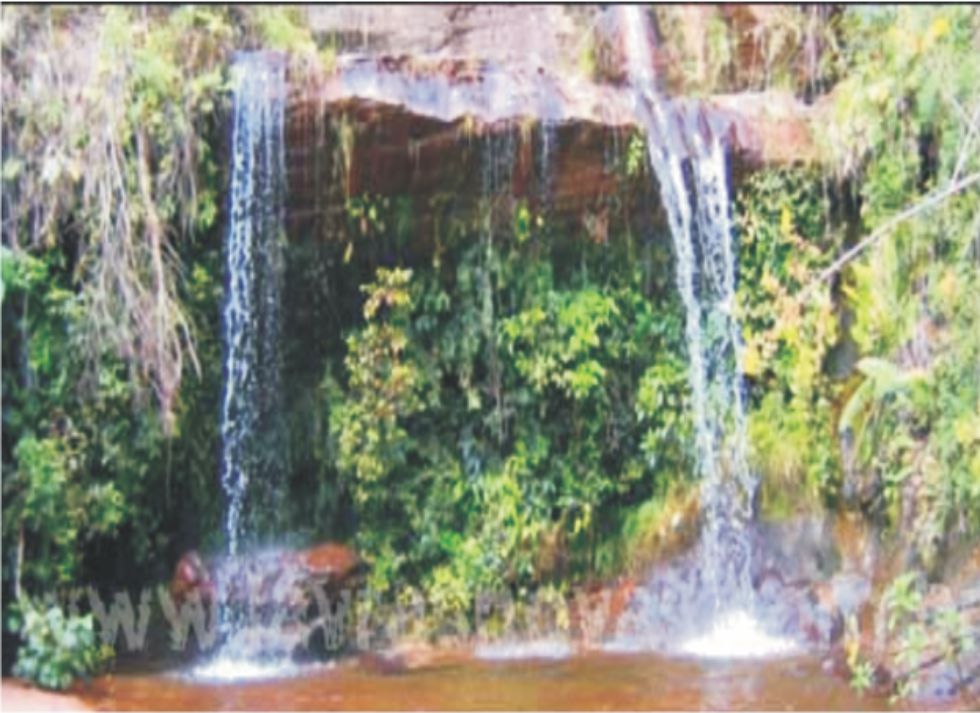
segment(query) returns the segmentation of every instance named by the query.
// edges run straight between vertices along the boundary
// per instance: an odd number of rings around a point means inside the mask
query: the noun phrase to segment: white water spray
[[[700,658],[730,659],[739,658],[763,658],[792,655],[801,651],[794,641],[781,637],[774,636],[765,631],[757,620],[744,611],[739,610],[723,615],[717,620],[709,633],[689,639],[681,644],[679,651],[684,654]]]

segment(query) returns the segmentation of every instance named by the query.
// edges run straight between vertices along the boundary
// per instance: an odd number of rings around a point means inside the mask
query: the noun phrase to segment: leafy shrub
[[[23,639],[13,670],[14,675],[27,679],[44,688],[55,690],[66,690],[79,678],[87,679],[103,670],[113,654],[111,647],[101,645],[96,636],[92,614],[77,616],[66,616],[61,607],[54,605],[44,609],[24,598],[19,601],[19,611],[14,624]]]
[[[82,483],[78,471],[77,438],[44,438],[24,437],[18,442],[15,452],[20,468],[8,481],[6,491],[11,500],[7,514],[9,520],[34,535],[40,547],[46,548],[49,557],[32,564],[35,580],[69,583],[78,569],[80,549],[78,545],[93,536],[113,532],[123,518],[125,510],[122,495],[113,483]]]
[[[960,657],[976,646],[975,633],[963,613],[954,606],[932,609],[924,608],[923,579],[918,571],[910,571],[897,576],[886,589],[882,602],[887,618],[887,630],[895,645],[894,659],[896,679],[895,694],[897,698],[905,698],[915,694],[919,688],[923,672],[940,659],[952,665],[962,680],[965,671]]]

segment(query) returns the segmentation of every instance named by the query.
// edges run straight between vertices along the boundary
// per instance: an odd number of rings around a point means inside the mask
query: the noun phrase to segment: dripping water
[[[556,122],[545,118],[539,125],[539,149],[537,157],[537,167],[539,198],[544,207],[550,207],[553,196],[554,185],[555,157],[557,150],[558,128]]]
[[[481,327],[488,346],[488,383],[494,408],[492,423],[497,436],[498,446],[502,447],[505,439],[503,407],[503,382],[502,369],[495,350],[489,347],[493,342],[496,307],[495,302],[493,273],[495,265],[494,230],[495,210],[500,193],[510,187],[514,169],[517,142],[514,127],[509,126],[498,132],[488,131],[483,135],[481,160],[482,168],[482,179],[480,209],[483,219],[482,242],[482,263],[478,278],[481,297]]]
[[[487,129],[482,139],[482,194],[484,198],[492,199],[509,186],[513,174],[516,157],[517,143],[516,128],[511,125],[500,130]]]

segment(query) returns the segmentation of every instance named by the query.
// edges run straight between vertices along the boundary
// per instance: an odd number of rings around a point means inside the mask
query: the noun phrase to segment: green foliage
[[[150,409],[138,418],[133,411],[138,395],[121,364],[111,355],[104,356],[100,370],[93,373],[77,345],[85,326],[82,297],[65,287],[57,253],[38,258],[4,250],[2,257],[4,287],[4,318],[17,326],[4,332],[4,432],[10,438],[12,462],[4,462],[4,533],[8,542],[20,542],[16,575],[28,589],[72,581],[83,572],[84,552],[97,541],[114,537],[136,512],[135,507],[151,484],[146,479],[162,462],[164,437],[157,413]],[[134,552],[144,563],[151,558],[156,517],[145,515],[138,518],[128,541]]]
[[[650,566],[682,549],[692,541],[697,532],[698,498],[695,484],[679,476],[673,480],[663,479],[657,493],[651,498],[630,512],[624,520],[622,530],[624,550],[624,563],[635,572],[642,573]]]
[[[975,190],[951,197],[928,212],[901,223],[849,266],[843,291],[853,315],[851,333],[864,359],[857,365],[865,378],[842,412],[841,427],[859,434],[859,464],[880,474],[895,523],[900,523],[926,570],[934,570],[954,522],[961,533],[975,533],[980,516],[980,475],[975,456],[975,425],[980,403],[980,375],[976,370],[980,344],[976,229],[980,207]],[[840,58],[846,69],[835,93],[834,120],[825,126],[826,139],[835,146],[839,171],[860,177],[861,219],[869,232],[928,192],[980,168],[971,119],[980,105],[975,57],[980,14],[972,7],[929,7],[850,11],[843,26],[849,50]]]
[[[103,670],[113,655],[111,647],[101,645],[96,637],[92,615],[68,617],[59,606],[41,607],[23,597],[19,602],[16,614],[12,623],[23,639],[13,670],[14,675],[31,681],[43,688],[58,690],[68,689],[78,678],[88,679]]]
[[[80,8],[66,12],[51,8],[22,8],[3,15],[5,43],[11,50],[3,60],[12,80],[4,84],[4,240],[13,250],[59,250],[69,245],[77,261],[64,267],[74,272],[78,282],[71,287],[83,297],[84,354],[97,366],[106,351],[120,358],[132,369],[134,386],[151,390],[170,429],[178,390],[188,368],[200,376],[194,324],[181,299],[180,266],[175,250],[179,238],[192,238],[212,228],[218,213],[220,177],[213,156],[215,121],[227,109],[229,60],[236,49],[253,45],[289,51],[298,71],[320,72],[325,61],[296,8],[256,8],[237,13],[227,8],[186,6],[145,12],[126,7]]]
[[[625,174],[630,177],[641,175],[646,172],[649,160],[646,140],[643,134],[637,131],[630,134],[629,140],[627,145],[625,161]]]
[[[976,639],[976,633],[959,610],[951,608],[942,610],[938,613],[935,620],[936,628],[936,635],[941,646],[940,651],[944,660],[955,665],[960,664],[960,657],[971,652],[977,644]]]
[[[687,95],[780,89],[802,94],[821,89],[832,78],[839,34],[834,10],[827,8],[784,6],[735,8],[723,6],[688,7],[679,5],[665,5],[656,7],[657,23],[663,38],[661,50],[667,55],[666,79],[677,92]]]
[[[873,665],[870,661],[864,660],[856,660],[851,667],[851,674],[850,685],[859,693],[863,693],[872,687],[874,680],[874,670]]]
[[[889,585],[883,597],[889,635],[895,639],[896,688],[896,698],[906,698],[914,694],[918,689],[922,672],[935,658],[950,663],[961,676],[963,668],[960,656],[971,651],[975,645],[973,630],[961,612],[954,606],[926,611],[923,606],[922,578],[919,572],[911,571],[897,576]]]
[[[14,249],[53,250],[64,244],[72,245],[78,261],[64,267],[77,273],[82,297],[86,354],[96,365],[107,350],[124,359],[134,372],[134,385],[151,389],[165,418],[169,419],[186,361],[197,367],[190,320],[178,297],[177,269],[173,262],[173,237],[210,227],[217,213],[217,187],[206,182],[214,174],[210,145],[201,136],[224,91],[223,61],[230,46],[231,29],[218,11],[187,7],[163,15],[152,26],[150,16],[119,7],[59,14],[52,10],[25,9],[3,16],[16,51],[8,68],[14,81],[4,84],[6,150],[14,162],[5,173],[4,190],[10,217],[4,223],[5,242]],[[73,226],[61,234],[64,223]]]
[[[45,555],[32,565],[40,571],[27,574],[40,581],[56,581],[63,584],[70,583],[78,572],[78,557],[87,540],[93,536],[113,533],[123,518],[124,504],[122,495],[112,482],[85,484],[79,482],[79,433],[69,433],[62,437],[39,439],[25,437],[18,442],[15,453],[19,466],[19,472],[5,484],[9,489],[8,522],[24,528],[38,540],[35,544]]]
[[[919,167],[918,138],[927,130],[939,136],[939,173],[949,175],[960,159],[960,139],[965,128],[963,111],[973,111],[978,83],[978,70],[974,58],[978,15],[975,8],[964,6],[934,6],[927,8],[900,7],[855,9],[845,14],[842,24],[846,51],[838,57],[843,75],[835,90],[835,120],[827,125],[828,151],[835,151],[846,170],[856,169],[869,158],[873,159],[867,166],[869,180],[863,186],[870,200],[866,210],[880,217],[903,206],[907,191],[914,186]]]
[[[869,357],[858,362],[857,369],[865,378],[847,401],[840,415],[839,428],[842,434],[850,437],[860,462],[866,466],[881,469],[887,499],[893,503],[897,500],[900,486],[915,468],[915,452],[918,448],[914,434],[916,430],[915,414],[928,404],[932,394],[928,386],[928,375],[919,371],[905,372],[887,361]],[[897,463],[905,466],[896,468]]]
[[[225,107],[225,75],[230,50],[245,36],[224,10],[184,6],[173,10],[138,12],[126,8],[22,9],[4,14],[5,64],[12,81],[4,83],[4,173],[3,322],[4,535],[9,548],[18,545],[10,575],[28,591],[95,576],[110,582],[165,576],[173,557],[174,520],[183,516],[211,524],[219,496],[214,491],[215,405],[221,377],[216,330],[221,278],[214,232],[222,181],[212,151]],[[180,394],[189,365],[197,378]]]
[[[850,673],[850,684],[853,689],[862,694],[874,685],[874,663],[862,656],[860,633],[857,615],[852,613],[845,620],[843,643],[847,666]]]
[[[894,632],[901,626],[908,623],[909,618],[915,618],[922,604],[922,596],[919,590],[919,580],[917,572],[907,572],[896,578],[889,586],[883,598],[888,615],[888,630]]]
[[[833,384],[824,369],[828,353],[838,338],[837,322],[829,289],[819,290],[811,299],[803,300],[798,294],[818,270],[829,263],[841,238],[829,223],[818,174],[800,170],[763,171],[750,179],[740,198],[739,225],[741,232],[739,309],[745,342],[741,357],[744,373],[753,381],[757,407],[750,415],[750,436],[755,464],[765,477],[763,494],[766,505],[776,507],[775,499],[794,499],[794,491],[813,497],[832,493],[837,487],[838,474],[831,422]]]
[[[593,290],[568,294],[548,293],[545,305],[537,305],[503,321],[501,327],[504,347],[513,358],[518,372],[538,393],[543,392],[549,387],[559,389],[564,396],[578,402],[587,399],[603,381],[605,370],[597,358],[600,347],[614,358],[616,344],[604,338],[619,314],[614,300]]]
[[[355,499],[363,504],[369,497],[368,487],[378,485],[392,469],[405,462],[409,438],[398,419],[413,416],[423,407],[419,392],[421,376],[418,367],[402,357],[408,343],[405,326],[413,304],[407,287],[412,271],[399,269],[391,270],[380,268],[377,274],[377,281],[362,288],[367,295],[363,312],[368,325],[362,332],[349,337],[346,364],[349,375],[349,397],[336,411],[335,429],[339,444],[338,465],[342,472],[349,472],[356,477]]]
[[[688,386],[686,366],[677,354],[667,353],[661,360],[645,370],[640,379],[636,396],[636,416],[646,428],[640,447],[649,466],[656,467],[660,461],[681,468],[690,465],[686,450],[692,432],[688,396]]]
[[[488,237],[486,221],[453,224],[429,263],[406,269],[378,269],[363,288],[362,325],[348,336],[342,397],[329,416],[340,472],[349,486],[359,522],[357,545],[373,565],[370,583],[384,593],[396,584],[420,587],[449,621],[472,616],[474,592],[509,590],[516,595],[621,565],[622,516],[651,493],[688,470],[687,418],[677,411],[688,398],[677,303],[666,299],[661,309],[638,289],[642,275],[629,276],[620,254],[583,255],[581,265],[556,275],[552,250],[570,238],[556,236],[551,225],[518,201],[505,224]],[[351,201],[350,232],[358,236],[366,223],[376,250],[399,243],[399,227],[372,200]]]
[[[301,8],[281,8],[263,7],[256,8],[253,20],[263,45],[271,49],[292,52],[299,55],[316,53],[316,47],[309,29],[305,24],[301,14]]]
[[[369,583],[381,594],[406,584],[427,595],[437,618],[467,624],[476,589],[560,595],[572,581],[611,574],[677,542],[693,514],[691,432],[681,310],[672,286],[667,242],[632,230],[628,191],[572,220],[510,195],[485,196],[475,213],[452,192],[421,206],[418,196],[356,195],[342,189],[344,212],[314,237],[292,234],[287,275],[290,445],[305,455],[289,478],[305,537],[351,535],[371,565]],[[235,49],[286,51],[294,85],[333,68],[332,50],[319,46],[296,8],[188,8],[16,9],[4,12],[4,245],[0,257],[3,322],[3,480],[6,577],[28,592],[91,576],[106,581],[165,577],[185,535],[215,549],[220,542],[216,449],[221,377],[219,322],[223,279],[218,218],[224,178],[215,149],[226,129],[228,63]],[[785,86],[801,93],[839,76],[822,133],[833,167],[763,169],[738,185],[739,287],[736,308],[743,327],[753,465],[764,476],[763,505],[769,515],[836,501],[849,471],[875,476],[893,529],[911,540],[923,568],[934,574],[950,538],[976,536],[980,516],[980,289],[977,194],[964,192],[894,229],[829,282],[814,281],[852,243],[928,192],[980,169],[976,148],[978,11],[967,7],[836,9],[830,19],[793,8],[760,13],[750,48],[757,62],[741,67],[746,31],[735,11],[658,9],[667,42],[694,91]],[[916,623],[914,592],[899,580],[888,595],[909,667],[931,646],[954,658],[971,644],[954,612]],[[628,137],[619,173],[630,181],[646,180],[646,141],[636,131]],[[356,127],[345,117],[337,119],[337,173],[350,173]],[[856,688],[870,686],[874,671],[855,646],[848,654]],[[588,74],[605,72],[604,48],[591,41],[582,52]],[[809,40],[826,45],[822,59],[803,56]]]
[[[926,8],[849,9],[834,21],[842,42],[834,45],[832,73],[842,78],[834,90],[832,120],[820,125],[828,156],[834,157],[836,174],[848,176],[852,184],[841,186],[816,170],[762,171],[749,180],[740,195],[738,217],[741,238],[739,308],[746,339],[741,361],[751,384],[750,436],[756,465],[764,475],[763,500],[771,513],[789,508],[796,488],[834,500],[843,485],[842,460],[855,477],[873,483],[864,506],[883,501],[889,521],[912,547],[921,565],[934,572],[952,532],[971,537],[978,523],[976,432],[980,387],[978,372],[978,273],[976,269],[978,204],[975,192],[953,196],[930,211],[899,224],[848,265],[837,288],[816,278],[856,237],[837,223],[856,220],[847,210],[848,196],[860,198],[860,229],[868,233],[931,190],[979,169],[970,118],[980,106],[974,57],[978,14],[973,8]],[[835,440],[847,445],[841,454]]]

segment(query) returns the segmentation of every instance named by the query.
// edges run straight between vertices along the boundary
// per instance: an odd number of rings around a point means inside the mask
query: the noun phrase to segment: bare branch
[[[889,233],[899,224],[921,213],[933,208],[948,198],[964,190],[980,181],[980,172],[976,172],[958,181],[951,182],[946,188],[928,195],[918,202],[895,215],[858,243],[848,250],[823,271],[800,292],[799,298],[801,302],[806,300],[817,286],[838,272],[868,247],[876,242]]]

